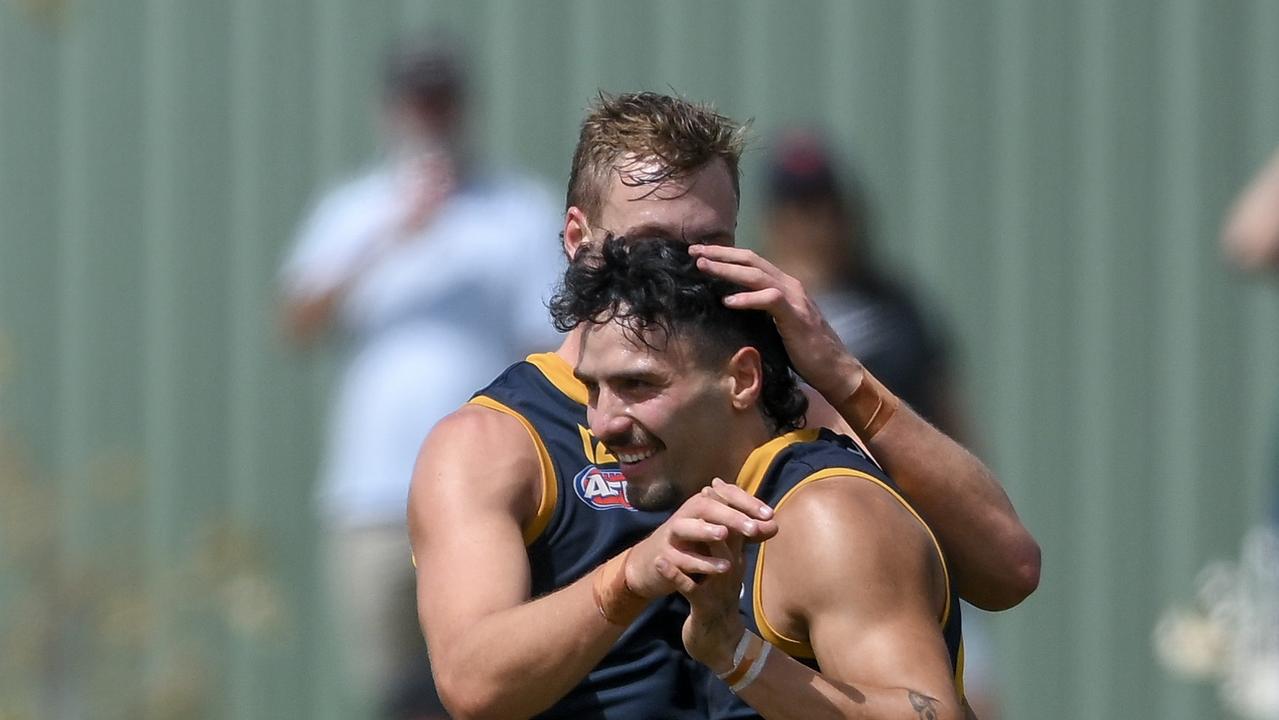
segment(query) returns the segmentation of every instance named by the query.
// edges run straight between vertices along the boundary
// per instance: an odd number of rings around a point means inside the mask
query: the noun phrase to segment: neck
[[[719,477],[727,483],[734,484],[747,460],[754,450],[777,436],[771,426],[757,409],[751,409],[748,416],[741,418],[741,422],[734,423],[732,428],[725,436],[725,464]]]
[[[579,358],[582,333],[580,326],[569,331],[564,337],[564,339],[560,346],[555,350],[555,354],[565,361],[571,367],[575,367]]]

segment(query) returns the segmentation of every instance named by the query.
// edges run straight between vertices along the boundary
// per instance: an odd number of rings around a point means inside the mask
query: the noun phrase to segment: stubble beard
[[[673,481],[665,478],[660,478],[640,486],[632,482],[628,482],[626,488],[626,497],[631,506],[639,510],[660,512],[674,510],[682,503],[682,498],[678,489]]]

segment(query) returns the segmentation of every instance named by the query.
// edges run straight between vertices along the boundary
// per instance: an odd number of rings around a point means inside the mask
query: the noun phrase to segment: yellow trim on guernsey
[[[592,442],[592,437],[588,429],[578,424],[579,435],[582,441],[583,453],[584,457],[592,464],[599,464],[595,458],[596,454]]]
[[[554,352],[533,354],[526,357],[526,361],[535,366],[554,386],[571,399],[584,407],[588,402],[588,392],[584,384],[573,375],[573,370],[564,359]]]
[[[470,404],[474,404],[497,411],[517,419],[523,426],[536,446],[539,457],[542,491],[537,514],[522,530],[525,545],[531,545],[539,537],[551,520],[558,498],[558,488],[555,470],[548,451],[539,434],[533,426],[522,414],[500,402],[484,395],[479,395],[469,400]]]
[[[751,452],[739,472],[736,484],[754,496],[757,493],[776,455],[791,444],[815,441],[821,432],[817,428],[793,431],[774,438]]]
[[[928,534],[937,552],[945,582],[945,601],[939,624],[943,627],[948,620],[952,604],[948,567],[940,544],[930,527],[908,502],[893,488],[871,475],[849,468],[827,468],[811,474],[792,487],[773,507],[776,512],[800,489],[824,479],[835,477],[852,477],[869,481],[885,490],[916,518]],[[758,492],[773,461],[780,452],[791,444],[811,441],[817,437],[818,430],[793,431],[777,437],[753,451],[741,469],[736,484],[754,495]],[[763,638],[793,657],[816,659],[810,643],[784,636],[768,620],[764,612],[762,593],[762,578],[768,541],[761,544],[758,554],[752,591],[755,620]],[[955,682],[962,698],[963,647],[961,642],[957,662]]]

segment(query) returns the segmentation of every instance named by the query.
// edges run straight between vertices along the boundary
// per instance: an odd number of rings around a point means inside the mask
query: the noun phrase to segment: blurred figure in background
[[[1153,632],[1154,651],[1161,664],[1171,672],[1185,678],[1216,683],[1223,703],[1234,715],[1247,720],[1279,720],[1279,438],[1275,437],[1279,419],[1272,421],[1269,475],[1271,498],[1270,512],[1244,531],[1238,558],[1213,560],[1197,574],[1193,602],[1172,604],[1162,612]],[[1229,262],[1244,271],[1273,274],[1279,270],[1279,153],[1275,154],[1240,194],[1225,219],[1220,241]]]
[[[936,329],[928,326],[911,294],[881,270],[873,257],[872,218],[866,193],[852,173],[845,184],[834,166],[834,159],[824,140],[815,133],[797,130],[783,134],[774,150],[768,174],[765,223],[764,253],[786,272],[802,282],[842,340],[886,386],[944,432],[963,441],[952,400],[943,341]]]
[[[556,240],[560,217],[556,203],[542,187],[525,178],[482,174],[465,143],[467,89],[459,59],[438,40],[404,45],[392,53],[385,68],[383,107],[385,155],[375,167],[324,195],[302,227],[281,271],[285,324],[291,341],[305,347],[332,333],[340,341],[341,376],[334,390],[318,500],[325,540],[323,552],[340,638],[363,710],[409,718],[443,714],[431,688],[425,648],[418,628],[405,515],[410,477],[419,446],[432,425],[512,361],[558,342],[543,304],[561,269]]]
[[[1270,510],[1244,533],[1238,559],[1214,561],[1202,570],[1197,579],[1196,608],[1174,608],[1166,612],[1155,630],[1156,649],[1165,665],[1182,675],[1219,682],[1222,699],[1231,711],[1248,720],[1279,720],[1279,411],[1271,425],[1269,477]],[[1229,261],[1241,270],[1279,278],[1279,152],[1275,153],[1239,195],[1225,220],[1221,238],[1222,247]]]
[[[801,281],[845,345],[894,393],[944,432],[962,441],[965,433],[954,397],[942,333],[929,323],[909,292],[879,267],[873,255],[873,221],[868,195],[854,173],[838,173],[833,153],[823,138],[811,131],[792,130],[782,134],[773,151],[768,172],[763,251],[780,269]],[[998,716],[989,640],[980,612],[965,610],[965,683],[969,701],[979,718],[995,720]]]
[[[1240,194],[1226,219],[1222,235],[1222,246],[1229,260],[1241,270],[1266,274],[1279,279],[1279,151],[1276,151],[1259,173]],[[1279,417],[1276,417],[1271,450],[1272,462],[1270,469],[1271,493],[1271,510],[1267,522],[1273,528],[1279,528]]]
[[[1223,247],[1229,259],[1241,269],[1252,271],[1279,271],[1279,152],[1277,152],[1241,194],[1226,220],[1222,238]]]

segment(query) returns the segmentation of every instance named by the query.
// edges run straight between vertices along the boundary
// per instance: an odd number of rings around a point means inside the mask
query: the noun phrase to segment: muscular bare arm
[[[417,567],[419,612],[441,698],[454,716],[461,718],[512,718],[529,716],[552,705],[587,674],[624,630],[606,621],[595,608],[589,576],[555,593],[530,601],[531,578],[521,529],[535,514],[540,493],[540,467],[533,442],[517,420],[481,407],[467,406],[442,421],[428,436],[415,469],[409,501],[409,525]]]
[[[975,606],[994,611],[1011,608],[1031,594],[1038,586],[1041,561],[1039,546],[1021,522],[1003,488],[986,465],[903,403],[878,433],[867,442],[868,447],[938,534],[954,570],[959,594]]]
[[[737,694],[768,720],[839,718],[869,720],[960,720],[970,713],[954,689],[953,673],[938,617],[946,604],[944,575],[934,546],[919,522],[883,490],[862,479],[834,477],[807,486],[777,511],[779,534],[766,545],[761,600],[769,618],[783,635],[810,643],[822,670],[818,673],[775,648],[770,652],[759,676]],[[719,673],[732,666],[731,654],[742,631],[737,612],[737,592],[731,583],[716,578],[686,593],[693,608],[683,636],[691,654]]]
[[[961,597],[986,610],[1002,610],[1016,605],[1037,588],[1040,568],[1040,547],[1022,523],[998,480],[980,460],[903,404],[872,438],[864,439],[869,449],[927,519],[944,544],[954,569]],[[828,402],[814,402],[810,410],[810,421],[846,431],[833,417],[839,415],[856,428],[865,426],[867,420],[849,400],[867,374],[859,361],[849,353],[797,281],[748,249],[696,244],[689,251],[700,258],[697,265],[704,271],[739,284],[749,289],[725,299],[730,307],[767,310],[774,317],[798,372]]]
[[[531,600],[531,574],[521,529],[534,517],[541,494],[540,466],[532,440],[518,420],[483,407],[467,406],[440,422],[428,436],[415,469],[409,501],[409,527],[417,566],[419,614],[441,698],[455,718],[528,718],[554,704],[578,684],[609,650],[625,628],[604,619],[593,595],[593,572],[573,584]],[[775,531],[770,509],[752,498],[738,509],[703,498],[694,498],[633,550],[625,568],[626,584],[638,595],[654,599],[674,591],[674,585],[658,573],[656,568],[678,569],[679,573],[712,574],[729,571],[688,548],[724,537],[731,530],[758,538],[770,537]]]

